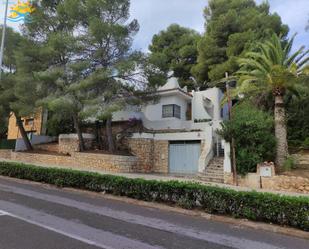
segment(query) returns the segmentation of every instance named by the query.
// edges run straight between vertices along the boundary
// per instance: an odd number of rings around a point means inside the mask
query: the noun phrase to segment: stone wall
[[[168,173],[168,149],[169,143],[168,141],[149,139],[133,139],[129,138],[126,142],[129,149],[132,154],[139,158],[138,164],[135,172],[143,172],[164,173]]]
[[[263,189],[267,189],[280,191],[295,192],[307,194],[309,194],[309,179],[307,178],[291,176],[277,175],[279,176],[269,177],[262,177],[262,185]]]
[[[19,152],[11,152],[10,158],[5,158],[26,163],[40,164],[50,166],[60,166],[65,167],[82,169],[89,170],[96,170],[114,172],[125,173],[134,172],[138,161],[137,157],[131,156],[112,155],[106,154],[88,153],[84,153],[74,152],[71,156],[63,155],[54,155],[37,153]],[[0,155],[1,159],[3,157]]]
[[[56,141],[55,143],[39,144],[34,146],[35,149],[45,151],[57,153],[59,153],[59,145]]]
[[[293,192],[298,193],[309,194],[309,179],[301,177],[289,176],[280,175],[269,177],[261,177],[255,173],[250,173],[245,176],[238,176],[238,186],[251,188],[256,189],[261,189],[278,191]],[[224,173],[224,183],[226,184],[233,185],[233,177],[232,173]]]
[[[106,154],[88,153],[74,153],[72,157],[75,163],[80,167],[89,169],[94,170],[102,170],[106,171],[115,172],[130,173],[135,172],[135,169],[139,159],[133,156],[111,155]]]
[[[154,159],[153,172],[158,173],[169,173],[169,143],[168,141],[160,140],[155,140],[154,143],[154,153],[153,155]]]
[[[61,134],[63,135],[59,135],[59,153],[65,154],[69,154],[69,155],[75,152],[79,152],[80,151],[79,146],[79,140],[77,134]],[[85,149],[88,150],[92,148],[95,137],[93,135],[89,134],[83,134],[84,141],[85,145]]]

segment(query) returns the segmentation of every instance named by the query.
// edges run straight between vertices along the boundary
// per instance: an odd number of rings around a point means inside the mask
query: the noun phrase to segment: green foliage
[[[284,171],[289,171],[296,168],[296,159],[292,156],[288,156],[285,162],[284,163],[283,167]]]
[[[98,192],[105,192],[109,194],[118,195],[145,201],[151,201],[176,205],[190,209],[197,208],[212,214],[229,215],[238,218],[245,218],[257,221],[269,222],[281,225],[286,225],[309,231],[309,197],[293,197],[277,195],[268,193],[248,192],[244,192],[211,186],[202,185],[194,183],[187,183],[175,181],[161,181],[137,179],[133,179],[129,178],[63,169],[37,167],[29,165],[20,164],[5,162],[0,162],[0,175],[46,183],[55,185],[61,187],[69,187]]]
[[[66,134],[73,133],[74,131],[74,127],[73,122],[70,116],[66,115],[64,114],[66,113],[62,113],[56,112],[58,113],[49,112],[48,115],[47,130],[47,134],[50,136],[57,136],[60,134]]]
[[[15,149],[16,140],[12,140],[0,139],[0,149]]]
[[[309,85],[304,82],[297,90],[298,94],[297,96],[291,96],[289,93],[286,98],[285,104],[287,107],[287,119],[288,137],[289,145],[290,147],[299,148],[309,149]]]
[[[251,51],[247,52],[238,60],[240,69],[237,73],[239,80],[237,88],[237,93],[247,94],[247,96],[256,95],[263,93],[272,93],[276,96],[283,96],[288,90],[293,94],[295,93],[297,84],[307,82],[309,79],[305,72],[306,66],[309,60],[308,53],[309,55],[309,50],[306,51],[304,46],[300,48],[295,52],[291,53],[295,36],[286,42],[282,42],[282,38],[274,34],[268,39],[267,41],[256,43],[256,47]]]
[[[232,113],[233,117],[231,121],[223,121],[222,130],[217,132],[227,141],[231,141],[232,137],[235,139],[236,149],[236,156],[237,172],[240,174],[246,174],[250,172],[256,172],[256,168],[257,164],[265,161],[274,159],[275,149],[275,138],[273,134],[273,119],[271,115],[260,110],[251,104],[245,102],[235,106]]]
[[[308,137],[303,141],[302,146],[304,149],[309,149],[309,137]]]
[[[276,14],[271,14],[267,2],[257,6],[254,0],[210,0],[208,6],[205,10],[206,26],[206,32],[198,45],[198,64],[191,70],[199,82],[221,80],[227,71],[231,74],[237,71],[239,67],[236,62],[235,58],[242,54],[250,48],[255,41],[263,40],[273,33],[286,35],[288,31],[288,26],[282,25],[280,17]]]
[[[162,31],[158,34],[153,36],[152,43],[149,47],[150,53],[150,62],[160,69],[165,76],[169,71],[173,71],[175,77],[179,78],[181,86],[187,86],[190,88],[194,88],[195,81],[194,83],[191,78],[192,76],[191,71],[192,67],[196,64],[197,60],[197,44],[200,39],[200,35],[194,30],[182,27],[176,24],[171,24],[167,29]]]

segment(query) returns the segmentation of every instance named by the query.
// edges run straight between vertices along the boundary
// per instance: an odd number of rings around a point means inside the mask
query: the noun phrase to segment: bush
[[[289,146],[300,149],[309,149],[309,90],[309,84],[303,84],[298,87],[298,96],[290,97],[292,96],[287,95],[285,104],[287,107],[287,120],[288,136]]]
[[[305,149],[309,149],[309,137],[308,137],[303,141],[302,146],[302,148]]]
[[[273,128],[273,118],[271,115],[260,110],[251,104],[245,102],[240,104],[239,104],[233,108],[233,116],[232,121],[225,121],[222,125],[222,130],[218,131],[218,132],[225,140],[230,141],[233,136],[235,140],[237,172],[242,175],[255,172],[257,164],[266,161],[273,161],[275,156],[276,141]]]
[[[1,140],[0,138],[0,149],[15,149],[16,140]]]
[[[182,206],[185,208],[197,208],[213,214],[230,215],[239,218],[245,218],[257,221],[271,222],[276,224],[293,226],[308,231],[309,229],[309,198],[305,197],[294,197],[282,196],[268,193],[248,192],[243,192],[216,187],[197,184],[174,181],[165,182],[152,180],[134,179],[109,175],[102,175],[95,173],[53,168],[44,168],[28,165],[5,162],[0,162],[0,175],[24,179],[56,185],[62,187],[70,187],[99,192],[104,192],[115,195],[125,196],[139,200],[152,201]]]
[[[296,168],[296,163],[297,163],[295,158],[292,156],[288,156],[284,163],[283,167],[284,171],[291,171],[291,170]]]

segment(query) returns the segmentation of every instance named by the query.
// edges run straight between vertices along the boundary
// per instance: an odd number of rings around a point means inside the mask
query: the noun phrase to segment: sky
[[[203,15],[203,9],[207,4],[207,0],[131,0],[131,19],[138,19],[140,26],[140,31],[136,36],[134,41],[133,48],[140,50],[147,51],[153,35],[166,28],[173,23],[177,23],[182,26],[188,27],[196,30],[202,34],[204,31],[204,25],[205,21]],[[298,33],[294,45],[294,49],[299,47],[302,45],[309,47],[309,32],[305,32],[305,27],[309,18],[309,0],[268,0],[271,7],[271,12],[277,12],[281,17],[284,24],[288,24],[290,28],[290,36],[295,33]],[[0,11],[0,23],[3,23],[4,9],[4,0],[0,0],[0,4],[2,4]],[[11,23],[7,24],[18,29],[18,25]],[[256,0],[257,4],[263,2],[263,0]],[[17,0],[10,0],[11,3],[17,2]]]
[[[140,24],[140,30],[135,39],[134,44],[134,48],[147,51],[148,47],[151,42],[152,36],[162,30],[167,28],[170,24],[175,23],[194,29],[201,33],[204,33],[204,25],[205,21],[203,15],[203,11],[207,4],[208,0],[131,0],[131,17],[137,19]],[[309,0],[268,0],[271,7],[271,12],[277,12],[281,17],[284,24],[288,24],[290,28],[290,34],[298,33],[294,44],[296,48],[300,47],[302,45],[307,45],[309,48],[309,32],[305,32],[305,28],[308,18],[309,20]],[[263,0],[256,0],[257,4],[263,2]]]

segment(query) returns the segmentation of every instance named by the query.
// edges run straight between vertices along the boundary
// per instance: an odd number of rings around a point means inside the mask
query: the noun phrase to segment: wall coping
[[[121,158],[125,158],[138,159],[137,157],[132,155],[132,156],[127,155],[111,154],[98,153],[90,152],[73,152],[72,155],[74,158],[74,155],[83,155],[87,156],[88,155],[100,157],[110,157]]]
[[[71,134],[61,134],[59,135],[59,139],[78,139],[78,135],[73,133]],[[87,133],[83,133],[82,135],[84,139],[95,139],[95,136],[92,134]]]

